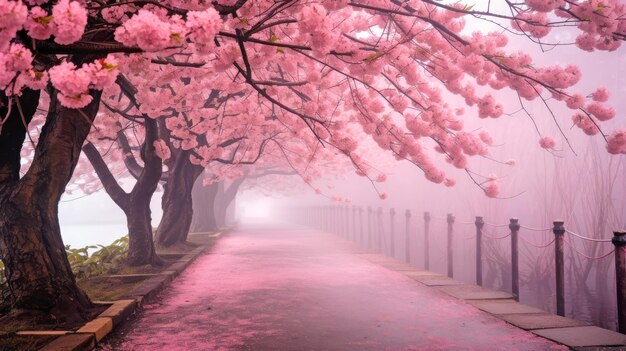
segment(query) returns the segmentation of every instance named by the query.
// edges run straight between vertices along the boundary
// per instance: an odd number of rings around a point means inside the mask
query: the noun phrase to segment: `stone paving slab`
[[[530,314],[504,314],[497,316],[500,318],[509,323],[524,329],[529,330],[535,329],[556,328],[571,327],[586,326],[586,323],[569,318],[564,317],[547,313],[532,313]]]
[[[398,261],[389,257],[376,253],[366,253],[362,254],[358,254],[358,257],[365,259],[372,262],[381,263],[397,263]]]
[[[514,297],[512,295],[506,292],[499,291],[487,289],[474,285],[451,285],[449,286],[442,286],[438,287],[438,289],[454,297],[465,300],[474,300],[497,299],[511,299]]]
[[[78,329],[77,333],[91,333],[95,335],[96,341],[99,341],[105,336],[112,331],[113,327],[113,322],[111,318],[105,317],[99,317],[89,322],[79,329]]]
[[[602,346],[621,346],[626,345],[626,335],[615,332],[605,329],[593,326],[584,326],[582,327],[573,327],[546,329],[541,329],[533,330],[532,332],[548,339],[573,347]]]
[[[388,269],[396,271],[403,271],[401,272],[408,271],[419,271],[417,268],[412,266],[400,264],[390,264],[382,263],[380,265]]]
[[[184,261],[178,261],[169,266],[168,269],[177,272],[177,274],[180,274],[188,265],[189,264],[187,260],[182,260]]]
[[[99,315],[99,317],[108,317],[112,319],[113,327],[117,325],[127,318],[134,312],[137,302],[133,299],[127,299],[125,300],[119,300],[114,302],[111,307],[110,307]]]
[[[572,347],[571,349],[575,351],[626,351],[626,346],[594,346],[590,347]]]
[[[144,300],[149,300],[155,297],[165,286],[168,283],[172,280],[171,276],[164,275],[160,275],[152,278],[147,279],[140,283],[139,285],[123,295],[123,298],[127,299],[131,299],[142,295]]]
[[[58,337],[54,340],[39,350],[40,351],[85,351],[92,350],[95,346],[96,342],[95,338],[93,334],[69,334]]]
[[[446,277],[442,275],[441,274],[430,271],[415,269],[417,270],[402,272],[402,273],[410,277],[418,277],[431,276],[435,276]]]
[[[411,276],[409,277],[425,285],[434,287],[439,286],[464,285],[464,283],[457,281],[442,275],[424,275],[420,276]]]
[[[472,305],[482,310],[496,315],[509,314],[527,314],[546,313],[543,310],[520,303],[513,300],[468,300],[467,302]]]

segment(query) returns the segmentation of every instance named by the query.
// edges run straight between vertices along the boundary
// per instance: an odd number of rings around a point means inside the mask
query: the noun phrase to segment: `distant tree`
[[[575,44],[583,50],[615,50],[626,37],[625,5],[619,0],[570,0],[506,2],[507,13],[491,9],[491,0],[475,7],[461,2],[448,4],[433,0],[397,1],[326,0],[302,2],[294,0],[264,1],[92,1],[0,0],[0,88],[4,92],[0,109],[0,252],[5,268],[13,313],[83,319],[90,302],[76,286],[64,253],[57,217],[58,201],[72,175],[87,134],[99,111],[101,94],[106,96],[119,75],[146,75],[146,84],[136,84],[140,112],[154,118],[173,104],[178,113],[202,106],[212,91],[218,89],[221,97],[241,93],[232,103],[224,104],[220,115],[238,116],[224,120],[215,134],[249,124],[246,143],[256,150],[275,128],[288,129],[292,138],[336,149],[354,165],[358,174],[372,176],[361,155],[372,150],[359,150],[362,139],[373,140],[381,149],[418,166],[429,181],[451,185],[455,182],[438,165],[447,162],[466,172],[490,196],[498,196],[498,176],[481,178],[469,170],[468,157],[488,154],[489,135],[464,130],[462,117],[477,114],[481,118],[498,118],[504,110],[491,94],[480,94],[481,89],[512,88],[523,100],[542,99],[548,107],[554,99],[572,108],[574,124],[590,135],[600,133],[606,138],[609,153],[626,153],[626,129],[619,129],[608,135],[601,131],[600,123],[615,116],[615,110],[605,104],[609,93],[600,89],[589,95],[569,91],[582,75],[577,66],[536,67],[528,54],[506,52],[507,38],[503,33],[466,32],[464,18],[471,16],[503,25],[507,31],[523,34],[539,45],[551,30],[574,26],[580,32]],[[28,171],[20,176],[20,152],[43,88],[50,95],[48,113]],[[182,151],[196,147],[198,136],[188,131],[208,120],[206,115],[190,113],[178,131]],[[215,158],[215,147],[207,146],[189,156],[199,165]],[[468,113],[448,103],[442,89],[461,97],[471,109]],[[554,147],[554,140],[541,134],[540,145],[545,148]],[[187,93],[178,95],[179,82],[187,82]],[[432,157],[429,150],[434,149],[443,162]],[[167,67],[157,74],[153,66]]]

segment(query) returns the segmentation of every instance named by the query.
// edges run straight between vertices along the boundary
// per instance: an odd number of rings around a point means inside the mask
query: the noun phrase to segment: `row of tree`
[[[231,195],[244,175],[258,177],[265,172],[294,173],[319,193],[313,183],[325,173],[345,171],[341,162],[352,166],[358,174],[381,182],[385,176],[370,161],[371,155],[384,151],[399,160],[407,160],[421,169],[428,180],[453,186],[455,180],[444,171],[446,167],[463,171],[489,196],[498,197],[498,176],[482,176],[472,172],[468,160],[472,156],[486,157],[491,139],[486,131],[464,131],[463,117],[497,118],[506,111],[492,95],[482,90],[509,88],[520,97],[521,110],[525,111],[524,100],[542,99],[551,118],[549,103],[561,103],[572,110],[574,124],[589,134],[602,134],[611,153],[626,153],[626,129],[604,134],[599,125],[616,114],[606,103],[609,94],[601,89],[588,96],[568,90],[581,78],[578,67],[536,67],[528,54],[507,52],[507,38],[502,32],[470,32],[465,29],[465,17],[477,17],[523,34],[540,45],[551,44],[546,36],[554,28],[578,31],[577,45],[584,50],[616,50],[626,37],[625,6],[619,0],[585,1],[572,0],[505,2],[500,9],[489,2],[480,8],[460,2],[450,5],[434,0],[398,1],[375,0],[257,1],[138,1],[94,0],[25,1],[0,0],[0,82],[0,251],[9,288],[10,319],[25,316],[71,320],[84,320],[91,301],[78,287],[65,256],[56,207],[70,180],[78,173],[87,185],[94,171],[113,200],[126,214],[130,239],[129,265],[160,264],[154,250],[149,200],[162,182],[164,216],[156,234],[156,244],[167,246],[183,243],[193,219],[193,186],[203,173],[207,192],[228,178],[233,184],[223,193]],[[555,140],[538,132],[541,147],[554,148]],[[125,189],[118,175],[129,174],[133,179]],[[82,165],[80,154],[84,152],[91,166]]]

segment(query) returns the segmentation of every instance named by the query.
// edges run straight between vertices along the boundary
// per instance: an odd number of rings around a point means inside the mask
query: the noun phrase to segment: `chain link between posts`
[[[550,246],[554,243],[556,239],[551,239],[553,240],[544,245],[542,244],[536,244],[531,242],[527,240],[522,236],[519,236],[519,239],[527,244],[537,248],[546,248]]]
[[[565,231],[570,234],[583,240],[594,242],[605,243],[611,243],[611,239],[597,239],[589,237],[586,237],[571,231],[566,229]]]
[[[604,254],[602,254],[598,256],[590,256],[585,253],[578,250],[575,245],[574,245],[568,240],[564,238],[564,243],[574,250],[577,254],[591,260],[596,260],[603,259],[612,255],[615,251],[615,248],[610,251]]]
[[[489,234],[485,231],[482,232],[482,234],[486,237],[495,240],[499,240],[504,239],[510,236],[511,235],[510,231],[508,234],[500,236],[492,235],[494,234]]]

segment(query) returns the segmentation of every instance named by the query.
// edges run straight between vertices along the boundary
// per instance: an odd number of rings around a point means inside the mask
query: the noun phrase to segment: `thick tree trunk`
[[[125,192],[111,173],[106,163],[101,156],[95,146],[89,143],[84,146],[83,150],[93,167],[102,183],[105,190],[116,204],[125,212],[127,222],[129,241],[129,248],[126,263],[132,266],[136,266],[149,264],[159,265],[163,262],[156,254],[153,239],[151,217],[150,202],[160,179],[162,171],[162,160],[156,156],[153,144],[158,136],[157,124],[155,120],[145,117],[144,127],[146,136],[140,153],[145,166],[138,171],[137,181],[129,194]],[[124,134],[119,134],[118,138],[124,150],[126,140]],[[132,155],[125,155],[131,158]]]
[[[203,185],[202,179],[198,179],[194,185],[192,193],[193,203],[193,214],[194,214],[191,227],[191,232],[203,232],[214,231],[218,229],[215,218],[214,208],[215,198],[217,194],[218,187],[218,183],[212,183],[208,185]]]
[[[132,196],[129,205],[124,211],[126,215],[129,234],[129,247],[127,259],[127,264],[131,266],[137,266],[149,264],[158,265],[162,263],[156,254],[153,239],[150,204],[151,196],[141,198],[138,196]]]
[[[226,215],[226,224],[235,223],[237,219],[237,197],[236,195],[231,203],[227,208]]]
[[[167,180],[164,186],[164,193],[162,199],[163,216],[157,230],[156,241],[158,246],[169,247],[186,242],[192,221],[194,208],[192,204],[192,190],[196,181],[202,172],[203,167],[192,164],[189,160],[189,155],[186,151],[178,154],[173,166],[169,171]]]
[[[236,179],[226,188],[221,181],[215,201],[215,216],[217,228],[226,225],[227,221],[226,217],[228,208],[233,202],[241,185],[245,180],[247,176],[243,176],[237,179]]]
[[[87,310],[92,306],[89,298],[77,285],[65,252],[58,221],[58,203],[78,161],[81,147],[90,129],[92,121],[97,112],[101,93],[92,90],[93,102],[81,110],[63,108],[58,102],[55,91],[52,92],[48,115],[40,136],[32,163],[27,173],[20,180],[19,175],[20,150],[26,131],[24,124],[29,122],[38,104],[39,93],[26,90],[20,99],[20,105],[25,121],[23,121],[17,105],[12,105],[12,112],[0,135],[0,249],[0,255],[5,265],[5,272],[9,288],[9,302],[12,309],[11,318],[28,317],[59,321],[78,321],[87,319]],[[5,115],[7,111],[7,99],[3,96],[0,114]]]
[[[215,223],[218,229],[222,227],[226,224],[226,210],[230,201],[227,198],[225,188],[224,181],[220,181],[218,184],[218,188],[214,202],[214,209]]]

